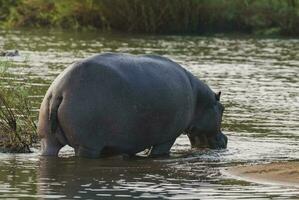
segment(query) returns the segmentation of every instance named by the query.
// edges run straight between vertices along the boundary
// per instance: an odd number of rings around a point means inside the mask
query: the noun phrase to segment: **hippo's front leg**
[[[173,145],[175,141],[175,139],[164,143],[158,144],[153,146],[151,150],[150,149],[149,157],[156,157],[169,156],[170,150]]]

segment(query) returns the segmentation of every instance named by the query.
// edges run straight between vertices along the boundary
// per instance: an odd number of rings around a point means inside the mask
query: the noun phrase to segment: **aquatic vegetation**
[[[35,121],[31,109],[32,105],[29,96],[28,89],[20,84],[13,82],[13,78],[6,79],[3,82],[3,78],[7,76],[7,62],[0,62],[0,76],[1,80],[0,85],[0,151],[5,152],[16,152],[20,153],[26,152],[30,152],[30,146],[35,142],[37,138]]]
[[[77,29],[90,29],[111,30],[127,32],[152,33],[201,34],[235,32],[240,32],[267,35],[299,35],[299,0],[293,0],[215,0],[211,1],[205,0],[157,0],[153,1],[133,0],[69,0],[59,1],[37,0],[0,0],[0,9],[2,26],[11,27],[53,27]]]

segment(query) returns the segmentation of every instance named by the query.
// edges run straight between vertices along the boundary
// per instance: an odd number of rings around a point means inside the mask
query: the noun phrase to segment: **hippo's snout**
[[[214,149],[225,149],[227,146],[228,139],[226,135],[225,135],[221,132],[217,134],[213,137],[209,138],[209,148]]]
[[[224,149],[227,147],[228,137],[221,132],[217,134],[212,136],[208,136],[204,134],[202,135],[188,135],[192,148],[201,148],[220,149]]]

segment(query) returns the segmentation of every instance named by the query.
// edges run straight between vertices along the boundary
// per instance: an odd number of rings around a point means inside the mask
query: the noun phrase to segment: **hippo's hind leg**
[[[172,140],[167,142],[159,144],[153,146],[151,150],[150,149],[149,157],[160,157],[169,156],[170,150],[173,145],[175,141],[176,140]]]
[[[46,137],[41,139],[41,143],[42,155],[45,156],[58,156],[59,151],[64,145],[61,144],[55,137],[51,136],[50,137]]]
[[[67,141],[65,136],[59,125],[58,125],[54,134],[50,133],[46,134],[42,139],[41,137],[41,143],[42,155],[47,156],[58,156],[59,150],[67,144]]]
[[[67,141],[62,129],[61,128],[60,123],[58,119],[58,111],[63,99],[61,95],[57,94],[54,95],[50,88],[49,88],[40,108],[38,124],[37,131],[38,134],[41,139],[41,148],[42,152],[41,155],[48,156],[57,156],[59,152],[60,149],[67,144]]]

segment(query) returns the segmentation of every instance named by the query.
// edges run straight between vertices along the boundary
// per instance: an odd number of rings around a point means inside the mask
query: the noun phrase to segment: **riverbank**
[[[232,175],[238,179],[240,179],[251,182],[263,183],[270,184],[275,184],[291,186],[299,187],[299,161],[295,162],[283,162],[264,164],[245,166],[239,166],[230,168],[224,172]]]
[[[195,35],[222,33],[244,33],[258,35],[272,35],[295,36],[299,36],[299,3],[295,0],[288,0],[284,1],[276,0],[215,0],[211,1],[177,0],[163,0],[151,1],[133,0],[109,1],[103,0],[99,1],[91,0],[86,1],[76,0],[68,1],[26,0],[6,1],[0,0],[0,27],[8,28],[25,27],[40,27],[87,30],[94,29],[108,31],[116,31],[126,33],[175,34],[197,34]]]

